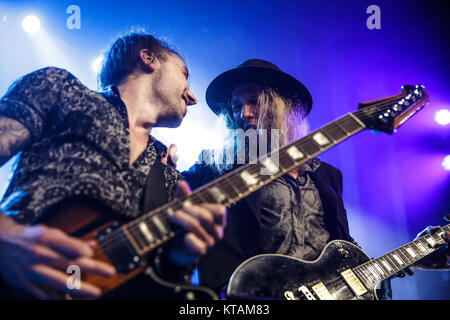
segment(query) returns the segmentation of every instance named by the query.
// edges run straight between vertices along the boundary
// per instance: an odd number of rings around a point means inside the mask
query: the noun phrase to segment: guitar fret
[[[372,276],[372,277],[375,281],[375,283],[378,283],[379,281],[379,276],[371,264],[368,264],[367,267],[368,270]]]
[[[212,188],[200,191],[198,194],[199,195],[199,199],[203,200],[203,202],[217,203],[222,203],[226,198],[225,194],[220,190],[216,187],[212,187]]]
[[[339,142],[347,138],[348,136],[348,134],[337,124],[332,124],[322,129],[327,135],[328,136],[330,136],[333,141],[338,142]]]
[[[408,245],[405,249],[406,249],[406,251],[409,255],[414,261],[417,259],[417,255],[414,250],[411,246],[412,245]]]
[[[422,239],[418,239],[416,243],[420,251],[423,255],[425,255],[429,253],[428,246],[423,244],[422,241]]]
[[[353,271],[357,276],[364,284],[367,288],[367,283],[368,281],[365,276],[363,272],[360,267],[357,267],[353,269]]]
[[[343,122],[344,122],[345,119],[347,119],[348,115],[338,121],[335,122],[336,126],[341,130],[348,136],[349,136],[353,133],[351,131],[347,130]]]
[[[318,131],[312,135],[312,138],[314,141],[319,147],[320,148],[325,147],[331,144],[332,144],[332,142],[330,138],[323,132],[323,129]]]
[[[222,190],[215,186],[208,189],[206,189],[207,196],[205,198],[209,200],[210,196],[212,199],[213,200],[209,202],[212,202],[222,204],[226,202],[227,198],[226,194]]]
[[[425,253],[422,252],[418,246],[417,241],[415,241],[411,243],[410,246],[413,250],[417,256],[417,259],[415,260],[418,260],[424,256],[425,256]]]
[[[411,248],[409,245],[409,244],[402,247],[403,248],[403,252],[409,263],[410,264],[414,263],[416,260],[417,255],[415,253],[412,248]]]
[[[142,233],[146,239],[148,244],[151,244],[155,239],[154,235],[153,234],[149,229],[145,221],[143,221],[139,223],[139,229]]]
[[[392,268],[393,266],[393,271],[396,272],[401,269],[401,265],[399,264],[393,256],[394,253],[395,255],[395,251],[394,251],[389,254],[386,255],[386,259],[389,263]]]
[[[392,266],[386,261],[387,260],[382,258],[380,261],[381,261],[381,264],[386,271],[387,276],[388,275],[391,275],[393,270]]]
[[[238,198],[241,193],[237,188],[236,190],[235,184],[230,182],[226,182],[225,184],[224,182],[224,188],[221,190],[223,190],[227,193],[229,198],[233,199]],[[243,181],[240,183],[244,183]],[[241,180],[240,177],[239,179]]]
[[[301,161],[295,161],[289,154],[281,153],[279,158],[280,166],[280,167],[284,168],[281,170],[285,171],[288,167],[289,168],[293,166],[297,166],[297,164]]]
[[[357,267],[353,269],[354,272],[358,277],[364,284],[366,287],[370,287],[371,286],[370,282],[371,283],[367,276],[365,274],[361,267]]]
[[[307,156],[310,157],[319,152],[320,152],[321,148],[310,138],[303,140],[301,140],[301,145],[302,149],[306,151]]]
[[[398,249],[398,252],[399,256],[404,263],[406,264],[410,264],[410,260],[406,254],[405,255],[404,248],[402,247]]]
[[[376,275],[374,275],[371,269],[367,264],[365,267],[365,269],[370,278],[372,285],[373,286],[374,286],[378,283]]]
[[[375,261],[374,260],[372,264],[376,267],[375,268],[378,272],[380,276],[382,276],[386,274],[386,273],[380,265]]]
[[[367,283],[372,287],[376,285],[376,283],[372,276],[367,268],[367,265],[364,265],[362,268],[362,272],[363,272],[366,278]]]
[[[148,244],[145,240],[143,235],[142,234],[139,229],[135,229],[133,230],[129,230],[130,232],[129,234],[132,236],[135,242],[138,247],[138,249],[142,251]]]
[[[366,126],[356,117],[354,113],[349,113],[347,118],[344,120],[342,121],[345,121],[345,125],[351,130],[349,132],[353,134],[353,133],[357,132]]]
[[[438,233],[435,233],[430,236],[435,240],[435,242],[440,245],[441,245],[446,243]]]
[[[156,227],[156,228],[161,236],[164,236],[168,234],[168,229],[167,227],[161,219],[156,215],[154,215],[151,219],[153,223]]]

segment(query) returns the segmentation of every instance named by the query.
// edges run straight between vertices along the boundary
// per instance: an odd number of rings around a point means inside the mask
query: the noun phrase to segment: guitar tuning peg
[[[447,214],[444,218],[445,220],[450,221],[450,214]]]

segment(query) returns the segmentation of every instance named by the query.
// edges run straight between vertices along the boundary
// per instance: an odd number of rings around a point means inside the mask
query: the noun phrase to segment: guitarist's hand
[[[172,250],[169,255],[178,265],[187,265],[193,263],[202,255],[206,254],[207,250],[213,246],[217,240],[222,239],[224,229],[226,225],[226,207],[224,206],[212,203],[205,203],[200,205],[192,205],[176,211],[171,217],[172,222],[184,228],[187,232],[183,238],[172,246]],[[190,189],[187,181],[181,181],[177,187],[177,197],[190,194]]]
[[[443,238],[447,243],[447,247],[439,250],[431,254],[427,257],[419,261],[410,267],[411,271],[422,270],[437,270],[441,271],[450,269],[450,262],[449,264],[450,256],[450,251],[449,246],[450,240],[450,236],[446,231],[443,236]],[[437,232],[441,228],[437,226],[429,226],[418,234],[416,237],[416,239],[427,234],[431,234]]]
[[[173,167],[176,168],[179,157],[176,153],[177,151],[177,147],[175,144],[171,144],[167,150],[167,153],[165,157],[161,159],[161,161],[162,163]]]
[[[10,286],[19,288],[39,299],[47,299],[54,298],[46,288],[51,288],[61,293],[70,293],[82,297],[96,297],[100,295],[100,289],[88,283],[81,281],[81,289],[68,289],[67,282],[69,276],[66,272],[68,265],[77,265],[82,272],[91,273],[107,277],[112,276],[115,272],[113,267],[103,262],[92,259],[93,249],[90,244],[69,236],[60,230],[40,225],[26,227],[16,223],[0,212],[0,272],[3,278]]]

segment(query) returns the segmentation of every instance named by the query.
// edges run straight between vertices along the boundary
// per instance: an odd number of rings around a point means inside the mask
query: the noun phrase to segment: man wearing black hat
[[[342,176],[339,170],[315,158],[302,167],[279,178],[238,203],[229,209],[227,227],[223,238],[201,261],[199,267],[200,282],[222,293],[232,273],[240,263],[252,256],[265,253],[276,253],[288,255],[307,260],[315,260],[327,243],[335,239],[354,241],[349,234],[346,212],[342,201]],[[276,65],[263,60],[251,59],[215,78],[208,87],[206,94],[207,103],[216,114],[224,117],[228,128],[245,130],[254,129],[258,132],[262,130],[277,129],[280,146],[268,146],[276,149],[306,135],[308,129],[306,115],[311,111],[312,103],[311,94],[301,82],[279,69]],[[238,164],[224,162],[224,154],[230,149],[239,149],[232,137],[227,138],[222,149],[203,152],[198,162],[182,175],[194,189],[235,168]],[[244,143],[243,149],[248,150],[249,146]]]
[[[315,260],[329,241],[340,239],[355,242],[349,233],[347,217],[342,198],[343,185],[341,171],[317,158],[313,158],[301,167],[275,180],[229,208],[227,223],[223,239],[206,255],[202,257],[198,268],[200,283],[210,287],[220,293],[224,293],[230,276],[240,263],[255,255],[269,253],[278,253],[306,260]],[[308,127],[306,117],[311,110],[312,102],[311,94],[301,82],[279,69],[275,64],[259,59],[250,59],[240,65],[217,76],[207,88],[206,100],[212,111],[224,118],[228,129],[255,130],[260,138],[263,130],[275,129],[278,134],[279,146],[268,146],[276,149],[297,140],[306,135]],[[236,139],[233,130],[229,130],[229,134],[220,149],[203,151],[198,162],[187,171],[183,172],[183,178],[188,181],[193,190],[236,168],[239,164],[234,156],[232,163],[226,161],[228,153],[243,150],[248,156],[250,145],[243,140]],[[378,296],[387,299],[391,298],[390,281],[383,281]],[[398,275],[412,274],[408,268],[404,273]],[[252,160],[247,156],[246,161]]]

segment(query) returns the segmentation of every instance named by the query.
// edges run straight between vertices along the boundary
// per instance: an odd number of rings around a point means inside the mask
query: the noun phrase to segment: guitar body
[[[370,260],[368,256],[354,244],[345,241],[338,240],[328,243],[316,261],[305,261],[284,255],[276,254],[266,254],[253,257],[243,262],[235,271],[229,281],[227,292],[229,298],[248,299],[286,299],[313,300],[312,297],[317,300],[321,299],[312,287],[316,286],[319,291],[322,283],[331,295],[328,299],[343,300],[372,300],[377,298],[373,288],[368,288],[367,292],[359,296],[349,287],[341,274],[345,270],[353,268]]]
[[[107,208],[96,202],[83,199],[62,203],[48,211],[38,223],[62,230],[66,233],[84,240],[95,240],[94,259],[103,261],[113,265],[119,273],[109,278],[81,272],[81,279],[98,287],[102,290],[102,298],[109,299],[141,299],[145,298],[160,299],[218,299],[216,293],[209,288],[180,283],[173,283],[159,277],[148,263],[146,258],[138,255],[120,227],[125,221],[117,220],[117,215],[113,215]],[[53,298],[66,299],[77,299],[76,290],[72,293],[62,296],[52,291]],[[122,241],[112,241],[118,239]]]

